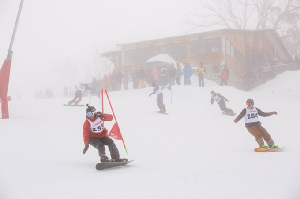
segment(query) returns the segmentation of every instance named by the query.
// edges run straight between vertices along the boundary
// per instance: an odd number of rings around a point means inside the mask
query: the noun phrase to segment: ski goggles
[[[94,112],[88,112],[85,114],[89,117],[93,116],[96,111],[92,111]]]
[[[247,102],[247,105],[248,107],[253,105],[252,104],[250,101],[248,104]]]

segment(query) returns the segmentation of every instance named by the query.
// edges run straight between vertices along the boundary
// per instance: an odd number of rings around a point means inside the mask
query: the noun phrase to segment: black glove
[[[105,119],[107,117],[101,112],[97,112],[97,116],[102,119]]]
[[[83,154],[85,154],[89,147],[89,145],[85,145],[84,149],[83,150]]]

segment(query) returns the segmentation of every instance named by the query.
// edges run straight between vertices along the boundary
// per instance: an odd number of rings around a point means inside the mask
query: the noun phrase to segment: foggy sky
[[[182,26],[186,14],[194,9],[192,0],[179,1],[163,0],[148,0],[144,1],[136,0],[111,0],[107,1],[95,0],[65,0],[61,1],[57,0],[52,1],[40,0],[24,0],[24,4],[13,48],[14,55],[12,61],[12,67],[10,79],[9,90],[9,95],[24,94],[25,90],[35,91],[36,90],[45,90],[48,85],[51,89],[63,90],[64,85],[69,83],[66,79],[60,72],[70,60],[79,64],[90,59],[97,53],[101,53],[115,49],[116,44],[132,42],[186,34],[187,27]],[[19,6],[20,0],[0,0],[0,60],[2,59],[1,65],[6,57],[11,37]]]

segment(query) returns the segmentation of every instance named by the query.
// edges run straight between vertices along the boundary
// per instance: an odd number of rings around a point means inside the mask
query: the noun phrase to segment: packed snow
[[[241,91],[229,86],[222,86],[205,79],[205,87],[198,87],[197,77],[193,77],[191,86],[175,85],[172,90],[164,89],[164,101],[169,115],[157,114],[156,96],[149,97],[152,87],[134,90],[108,92],[128,151],[125,152],[122,141],[115,140],[122,157],[135,160],[126,166],[100,171],[95,170],[95,166],[99,161],[97,150],[91,146],[84,156],[82,152],[84,146],[82,132],[82,127],[85,120],[85,107],[71,107],[63,106],[71,98],[59,98],[39,100],[29,99],[12,100],[9,104],[10,119],[0,119],[0,160],[0,199],[81,199],[85,198],[136,199],[168,198],[173,199],[192,198],[219,199],[253,199],[257,198],[290,199],[300,198],[300,139],[298,118],[300,107],[300,71],[282,73],[272,80],[250,92]],[[262,124],[271,135],[277,145],[286,147],[284,152],[270,153],[256,153],[252,150],[257,147],[257,143],[245,128],[243,119],[237,124],[232,121],[237,117],[223,115],[217,104],[210,105],[211,90],[221,94],[230,100],[226,104],[238,114],[243,109],[248,98],[254,99],[256,106],[266,112],[277,111],[278,115],[267,117],[259,117]],[[90,102],[101,112],[101,101],[95,96],[83,98],[81,105]],[[113,113],[105,96],[104,113]],[[105,127],[109,130],[115,122],[105,122]]]

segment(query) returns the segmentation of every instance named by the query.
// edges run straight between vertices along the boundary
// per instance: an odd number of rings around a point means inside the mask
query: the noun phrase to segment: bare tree
[[[300,32],[300,0],[221,0],[196,0],[196,3],[200,5],[201,12],[197,13],[191,13],[187,16],[187,20],[185,24],[192,27],[190,31],[200,28],[219,27],[234,29],[263,29],[270,28],[275,29],[285,44],[292,55],[300,55],[300,40],[299,36]]]

